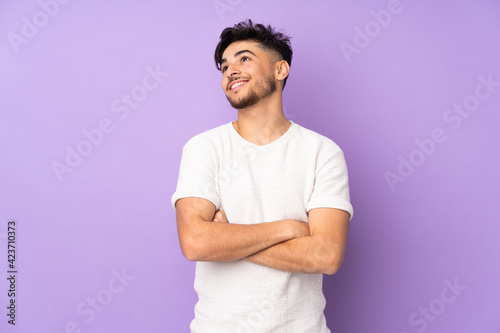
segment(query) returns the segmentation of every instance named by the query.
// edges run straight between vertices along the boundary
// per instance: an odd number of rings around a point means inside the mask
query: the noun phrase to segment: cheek
[[[247,71],[248,74],[254,77],[257,77],[261,79],[263,78],[267,78],[268,76],[272,75],[272,71],[268,68],[261,67],[257,66],[249,66],[248,70]]]

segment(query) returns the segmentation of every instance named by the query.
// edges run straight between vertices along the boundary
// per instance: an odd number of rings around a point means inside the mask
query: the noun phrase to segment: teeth
[[[246,83],[246,81],[241,81],[232,85],[231,86],[230,88],[231,90]]]

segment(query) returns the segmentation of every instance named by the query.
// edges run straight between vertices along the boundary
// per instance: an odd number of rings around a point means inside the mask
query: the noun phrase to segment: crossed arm
[[[349,214],[342,210],[330,208],[317,208],[309,211],[309,224],[290,219],[246,225],[229,223],[223,211],[216,211],[215,206],[209,201],[201,198],[189,197],[180,199],[176,202],[177,224],[181,250],[187,259],[195,261],[215,261],[219,262],[243,259],[258,264],[291,272],[334,274],[341,266],[344,256],[348,232]]]

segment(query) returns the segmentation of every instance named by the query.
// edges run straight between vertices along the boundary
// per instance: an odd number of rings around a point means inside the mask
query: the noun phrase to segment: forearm
[[[185,239],[181,241],[181,247],[185,255],[189,260],[198,261],[232,261],[244,258],[269,247],[294,238],[300,236],[288,226],[286,220],[273,222],[248,225],[223,223],[218,223],[210,221],[199,221],[193,226]]]
[[[320,235],[313,235],[289,240],[267,248],[251,255],[245,258],[245,260],[261,265],[295,273],[310,273],[333,274],[339,269],[342,263],[344,255],[344,250],[341,245],[337,246],[334,244],[327,244],[326,240]]]
[[[214,204],[205,199],[194,197],[187,197],[178,200],[176,204],[177,226],[181,249],[186,258],[193,261],[232,261],[241,259],[278,243],[298,237],[309,235],[309,229],[305,224],[294,220],[284,220],[247,225],[235,223],[229,224],[223,211],[216,211]]]

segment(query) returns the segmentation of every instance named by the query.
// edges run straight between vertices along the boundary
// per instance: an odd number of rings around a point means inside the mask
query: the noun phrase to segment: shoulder
[[[227,123],[214,128],[213,128],[201,133],[197,134],[188,140],[185,144],[183,149],[204,149],[202,150],[214,148],[224,143],[225,139],[229,136],[229,127],[232,123]]]
[[[297,128],[296,133],[297,138],[303,142],[308,144],[311,148],[314,147],[317,151],[321,151],[333,153],[342,153],[341,149],[333,140],[326,136],[312,130],[304,127],[296,123]]]

